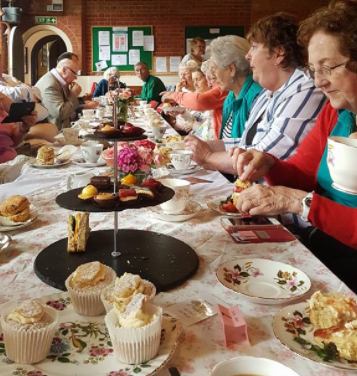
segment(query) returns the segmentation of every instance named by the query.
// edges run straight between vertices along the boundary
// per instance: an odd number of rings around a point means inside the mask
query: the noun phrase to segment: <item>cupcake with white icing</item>
[[[125,273],[119,278],[118,276],[115,280],[115,283],[107,287],[103,290],[101,294],[101,298],[107,313],[113,308],[115,302],[119,306],[117,307],[121,306],[122,311],[127,306],[135,295],[140,294],[144,294],[146,301],[152,302],[156,294],[156,290],[155,285],[137,275],[129,273]]]
[[[70,275],[65,282],[66,287],[72,300],[74,310],[80,314],[88,316],[97,316],[105,312],[104,306],[100,298],[101,293],[104,288],[113,283],[116,277],[115,271],[111,268],[96,261],[94,262],[87,263],[78,267],[75,272]]]
[[[124,310],[115,303],[114,308],[105,316],[105,320],[111,339],[116,357],[124,364],[139,364],[151,360],[157,355],[159,348],[161,335],[162,313],[162,308],[145,301],[146,297],[144,294],[136,294]]]
[[[20,304],[10,304],[6,306],[1,313],[1,326],[3,331],[7,357],[16,363],[25,364],[30,364],[37,363],[46,358],[49,353],[53,338],[58,327],[58,315],[57,311],[50,307],[42,305],[40,301],[35,299],[25,301]]]

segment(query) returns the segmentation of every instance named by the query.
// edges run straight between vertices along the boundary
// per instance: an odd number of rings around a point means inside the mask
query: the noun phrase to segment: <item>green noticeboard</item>
[[[92,27],[92,46],[93,50],[92,55],[92,69],[94,72],[99,71],[104,71],[106,68],[97,67],[98,63],[105,61],[108,67],[116,67],[121,71],[134,71],[134,65],[129,64],[129,51],[132,50],[137,53],[139,51],[140,56],[139,60],[148,64],[150,70],[152,70],[152,51],[144,51],[144,46],[133,46],[133,32],[138,31],[142,31],[144,36],[148,36],[152,35],[152,27],[150,26],[115,27],[109,26],[99,26],[97,27]]]

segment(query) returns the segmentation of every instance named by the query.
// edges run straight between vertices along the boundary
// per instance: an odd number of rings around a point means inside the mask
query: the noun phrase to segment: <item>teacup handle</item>
[[[70,174],[67,178],[67,190],[71,190],[72,188],[73,180],[73,176],[71,175]]]

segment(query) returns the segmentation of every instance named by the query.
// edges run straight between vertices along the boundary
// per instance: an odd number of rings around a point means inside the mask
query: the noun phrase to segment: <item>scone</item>
[[[77,313],[88,316],[97,316],[105,312],[104,306],[100,298],[100,294],[105,287],[113,283],[116,276],[115,270],[97,261],[83,264],[77,268],[75,272],[70,275],[65,282],[66,287],[70,295],[74,309]]]
[[[24,222],[29,218],[30,214],[30,203],[26,197],[18,195],[14,195],[9,197],[0,204],[0,215],[6,219],[12,222]]]
[[[355,320],[342,325],[338,325],[334,327],[326,329],[318,329],[314,332],[314,336],[315,342],[321,346],[326,345],[333,342],[336,346],[340,356],[345,359],[353,361],[357,361],[357,320]]]
[[[162,309],[159,307],[145,301],[146,297],[142,294],[137,294],[126,307],[123,313],[113,309],[105,316],[105,320],[111,339],[116,357],[123,363],[128,364],[140,364],[154,358],[158,351],[160,343],[162,316]]]
[[[36,161],[38,165],[52,165],[54,164],[55,154],[54,149],[48,146],[43,146],[38,150],[37,154]]]
[[[39,362],[44,359],[49,353],[53,338],[58,327],[58,315],[57,311],[50,307],[43,305],[37,300],[26,300],[18,305],[9,304],[1,313],[1,326],[3,331],[7,357],[16,363],[25,364],[31,364]]]
[[[353,320],[357,318],[357,309],[355,300],[340,293],[330,293],[322,294],[319,290],[313,294],[309,300],[310,310],[310,322],[317,328],[330,328]]]

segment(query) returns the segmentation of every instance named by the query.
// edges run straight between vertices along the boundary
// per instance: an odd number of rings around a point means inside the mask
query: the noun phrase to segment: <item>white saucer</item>
[[[283,263],[264,259],[238,259],[221,264],[218,268],[216,274],[218,280],[227,288],[239,294],[240,298],[247,300],[254,303],[271,305],[278,304],[284,304],[295,300],[305,295],[311,289],[311,282],[309,278],[305,273],[294,267]]]
[[[31,203],[30,208],[30,215],[28,219],[24,222],[19,222],[18,224],[14,225],[0,225],[0,232],[14,231],[17,230],[24,228],[30,225],[36,220],[38,216],[38,212],[37,208],[33,205]],[[6,248],[2,248],[1,250],[4,249]]]
[[[171,164],[169,164],[166,166],[171,175],[184,175],[191,174],[201,169],[202,167],[199,165],[195,164],[191,164],[191,166],[187,169],[180,170],[176,170]]]
[[[353,195],[357,195],[357,192],[349,190],[335,183],[332,183],[332,187],[335,188],[335,189],[347,194]]]
[[[177,214],[168,214],[163,211],[160,206],[150,207],[151,212],[151,216],[154,218],[169,222],[180,222],[185,221],[192,218],[196,215],[201,211],[202,211],[202,208],[200,204],[194,201],[190,201],[187,205],[185,209],[181,212]]]
[[[73,163],[80,166],[85,167],[98,167],[106,165],[106,162],[104,161],[99,161],[94,163],[86,162],[84,159],[80,158],[81,159],[76,159],[72,160]]]
[[[71,160],[61,161],[57,161],[57,163],[55,159],[55,163],[52,165],[40,165],[36,163],[36,161],[33,163],[28,164],[32,167],[40,169],[51,169],[61,167],[65,165],[66,165],[71,162]]]

